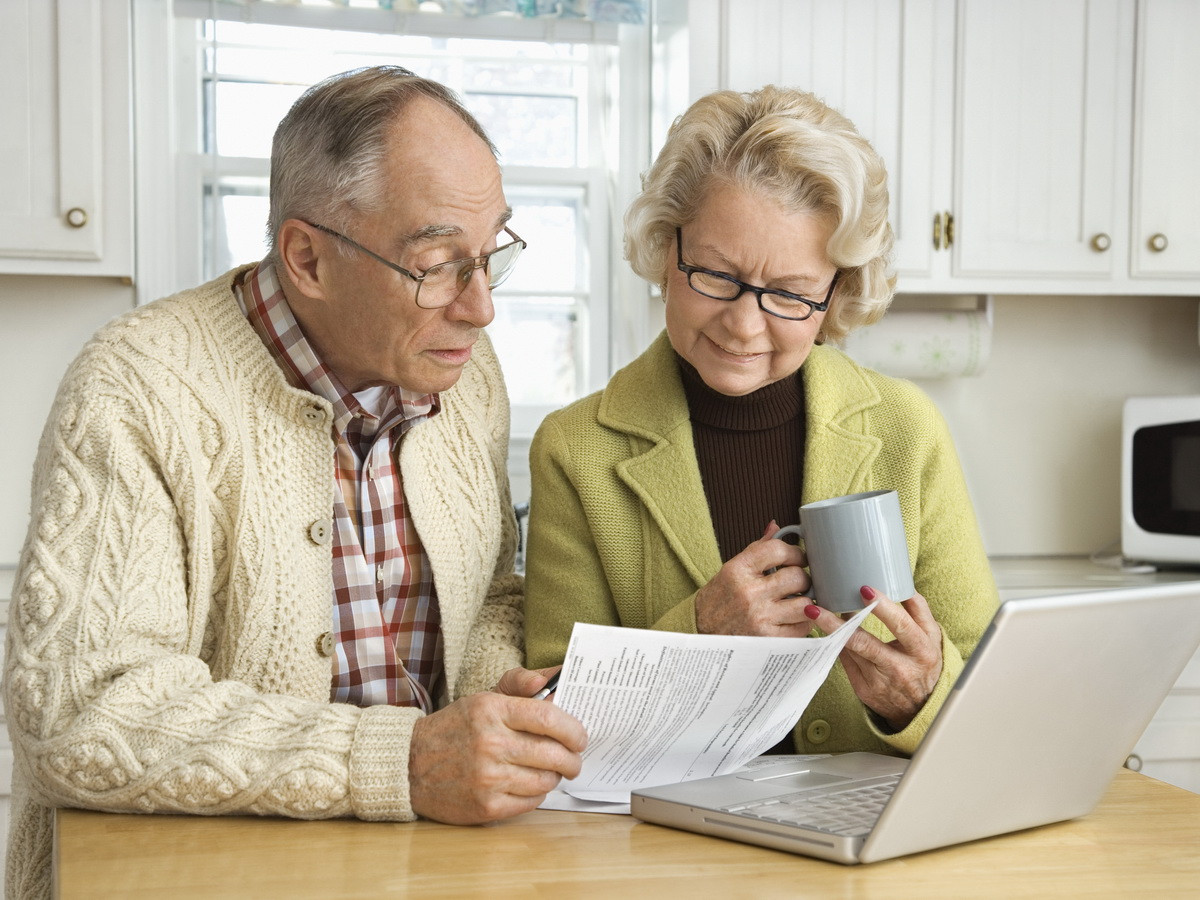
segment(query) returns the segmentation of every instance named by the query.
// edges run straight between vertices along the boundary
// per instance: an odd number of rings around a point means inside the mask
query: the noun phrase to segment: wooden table
[[[849,867],[643,823],[627,816],[539,811],[487,827],[454,827],[431,823],[369,823],[345,820],[310,822],[277,819],[118,815],[60,809],[55,829],[55,871],[60,897],[289,897],[538,898],[718,898],[816,897],[877,898],[980,897],[1200,897],[1200,796],[1123,769],[1095,812],[1081,819],[886,862]]]

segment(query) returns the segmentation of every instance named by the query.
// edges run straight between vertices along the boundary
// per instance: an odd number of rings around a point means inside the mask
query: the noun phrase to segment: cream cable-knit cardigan
[[[210,283],[141,308],[108,323],[87,345],[65,375],[42,438],[34,471],[31,526],[18,568],[10,616],[4,696],[16,762],[7,885],[9,898],[49,895],[52,806],[71,806],[113,811],[412,819],[406,770],[414,709],[379,706],[364,709],[329,702],[331,662],[317,651],[320,637],[331,629],[332,412],[326,400],[292,387],[241,313],[232,292],[236,270]],[[399,458],[406,496],[434,571],[443,627],[447,683],[452,698],[494,686],[502,672],[521,663],[521,580],[512,574],[516,535],[506,473],[508,406],[500,369],[488,341],[482,337],[457,386],[442,394],[443,412],[405,435]]]

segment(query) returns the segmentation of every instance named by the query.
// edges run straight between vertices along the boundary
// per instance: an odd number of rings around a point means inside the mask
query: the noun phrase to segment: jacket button
[[[822,719],[818,719],[811,722],[808,726],[805,733],[808,741],[813,744],[820,744],[825,742],[831,736],[831,728],[828,722]]]
[[[309,534],[310,538],[315,544],[323,546],[329,544],[332,538],[332,522],[328,519],[321,519],[313,523],[309,530]]]
[[[304,408],[301,414],[303,419],[307,424],[316,425],[320,424],[325,420],[325,415],[321,407],[309,406]]]
[[[316,648],[319,655],[325,657],[330,657],[334,654],[335,644],[332,632],[325,632],[318,637],[316,643]]]

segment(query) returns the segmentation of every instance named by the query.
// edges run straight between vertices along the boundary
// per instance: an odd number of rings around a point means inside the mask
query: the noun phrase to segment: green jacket
[[[614,375],[605,389],[548,416],[534,438],[530,454],[532,483],[525,600],[527,665],[535,668],[562,662],[574,621],[695,633],[694,595],[722,565],[696,459],[688,410],[675,355],[664,333],[640,357]],[[925,596],[943,631],[943,672],[927,704],[901,733],[888,734],[855,696],[839,662],[795,728],[797,752],[869,751],[912,754],[994,613],[998,598],[951,437],[933,402],[913,384],[863,369],[835,348],[815,346],[804,365],[807,418],[803,502],[876,489],[895,489],[899,494],[917,590]],[[891,636],[873,617],[867,627],[885,639]]]

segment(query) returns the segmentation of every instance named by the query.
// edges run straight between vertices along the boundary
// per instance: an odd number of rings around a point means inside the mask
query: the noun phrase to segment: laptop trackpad
[[[828,773],[808,771],[795,771],[779,773],[777,767],[772,767],[777,773],[773,774],[764,771],[746,773],[737,777],[745,780],[759,783],[780,790],[801,790],[819,787],[849,780],[847,777]]]

